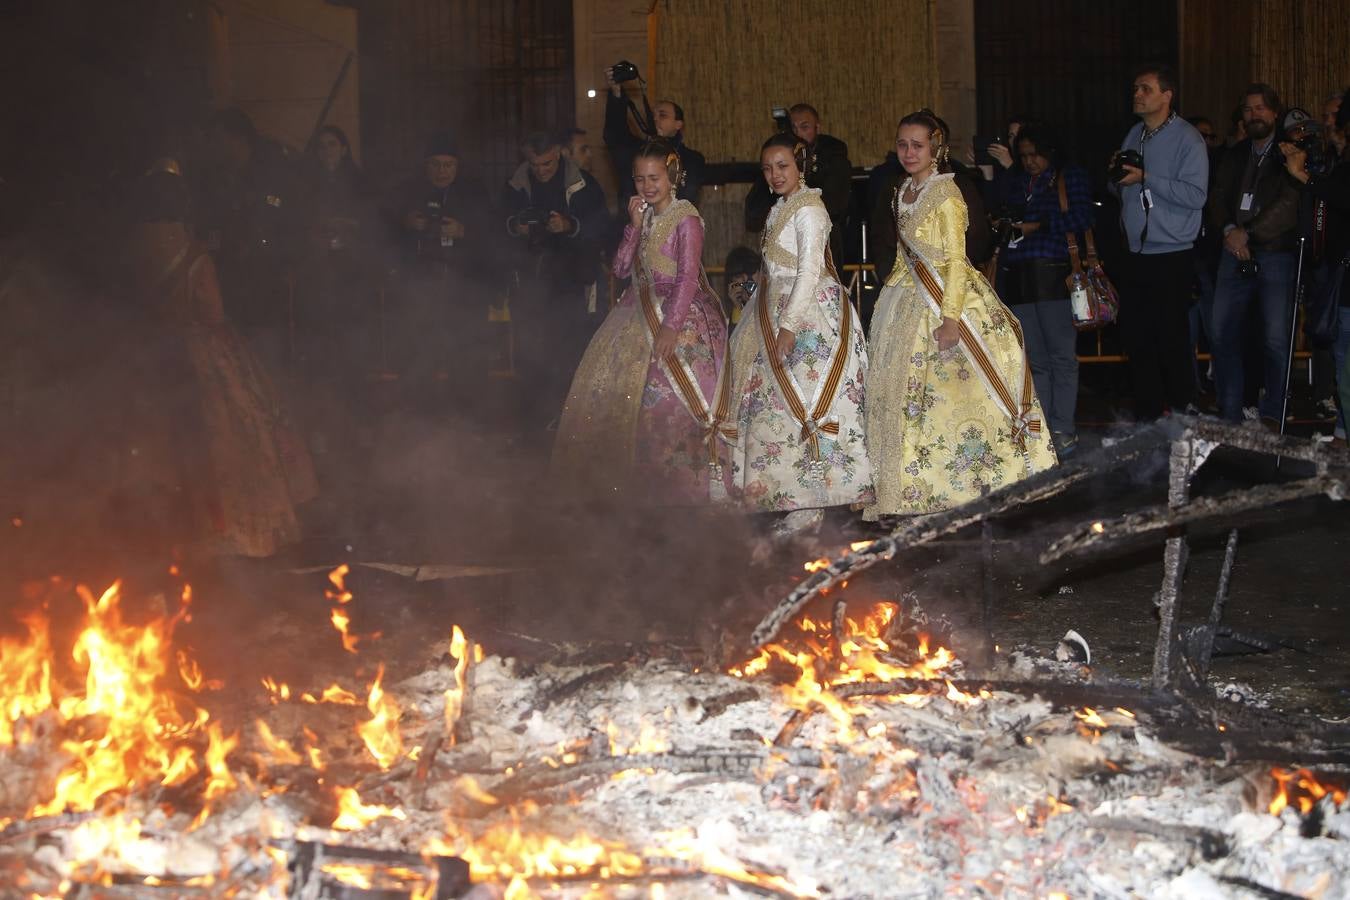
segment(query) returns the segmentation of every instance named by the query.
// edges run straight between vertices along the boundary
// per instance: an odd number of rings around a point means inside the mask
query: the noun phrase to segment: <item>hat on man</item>
[[[1295,130],[1312,131],[1320,131],[1321,123],[1314,119],[1303,109],[1296,107],[1292,107],[1285,114],[1281,123],[1281,130],[1284,135],[1291,135]]]
[[[424,158],[429,158],[435,156],[449,156],[458,158],[460,154],[457,144],[448,132],[437,132],[428,138],[425,151]]]

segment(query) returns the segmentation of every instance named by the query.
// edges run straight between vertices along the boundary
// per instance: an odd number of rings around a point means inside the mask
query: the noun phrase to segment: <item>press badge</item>
[[[1254,195],[1250,192],[1242,194],[1239,207],[1240,211],[1251,211],[1254,200]]]

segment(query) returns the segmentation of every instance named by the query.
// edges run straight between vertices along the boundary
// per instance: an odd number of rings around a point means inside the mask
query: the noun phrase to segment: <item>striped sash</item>
[[[995,364],[987,346],[963,313],[958,321],[959,345],[973,363],[978,375],[992,399],[1008,417],[1011,423],[1011,439],[1016,446],[1025,451],[1027,435],[1034,437],[1042,432],[1042,420],[1031,411],[1034,393],[1032,375],[1026,358],[1021,330],[1014,317],[1011,322],[1019,347],[1023,349],[1020,393],[1015,395],[1012,387],[1006,383]],[[902,255],[914,276],[921,295],[935,316],[942,319],[941,302],[944,295],[944,287],[934,269],[922,257],[918,250],[909,244],[901,232],[898,243],[903,251]]]
[[[809,445],[813,461],[820,461],[821,457],[818,434],[823,433],[837,437],[840,432],[838,417],[829,414],[844,373],[851,342],[852,303],[841,287],[841,323],[839,336],[826,377],[818,386],[809,411],[795,378],[780,359],[776,349],[776,335],[770,318],[768,298],[758,303],[758,317],[765,355],[768,360],[780,393],[790,413],[801,427],[800,439]]]
[[[675,390],[682,405],[702,429],[702,438],[708,450],[708,463],[712,470],[710,474],[710,488],[716,500],[720,498],[723,486],[717,446],[718,439],[733,447],[739,439],[739,430],[728,422],[731,417],[730,380],[728,373],[730,366],[729,347],[724,354],[723,365],[719,368],[716,388],[717,406],[714,410],[704,398],[696,377],[688,363],[676,350],[657,360],[659,367]],[[637,283],[640,304],[646,322],[649,341],[654,345],[657,334],[663,323],[661,311],[652,299],[649,273],[639,249]],[[704,273],[700,269],[699,278],[701,287],[709,293],[713,293]]]

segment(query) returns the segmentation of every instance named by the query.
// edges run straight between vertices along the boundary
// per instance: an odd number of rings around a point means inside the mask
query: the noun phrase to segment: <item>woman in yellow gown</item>
[[[924,514],[948,509],[1057,464],[1044,428],[1041,406],[1036,398],[1018,321],[966,258],[964,237],[968,221],[967,208],[947,166],[948,136],[940,120],[927,109],[902,118],[897,133],[897,154],[908,176],[894,198],[898,237],[897,264],[879,298],[869,337],[870,368],[866,412],[867,446],[875,477],[876,501],[865,509],[865,517]]]

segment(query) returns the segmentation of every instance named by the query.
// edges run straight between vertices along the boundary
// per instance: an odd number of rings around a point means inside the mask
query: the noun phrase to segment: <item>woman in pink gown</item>
[[[645,146],[634,160],[635,195],[629,203],[629,221],[613,264],[616,277],[632,277],[631,285],[594,336],[575,375],[563,415],[553,461],[554,483],[567,492],[591,497],[606,496],[642,505],[691,506],[724,500],[730,480],[729,453],[736,436],[725,369],[727,327],[723,309],[702,271],[704,224],[692,203],[674,198],[681,175],[678,156],[666,145],[655,141]]]

